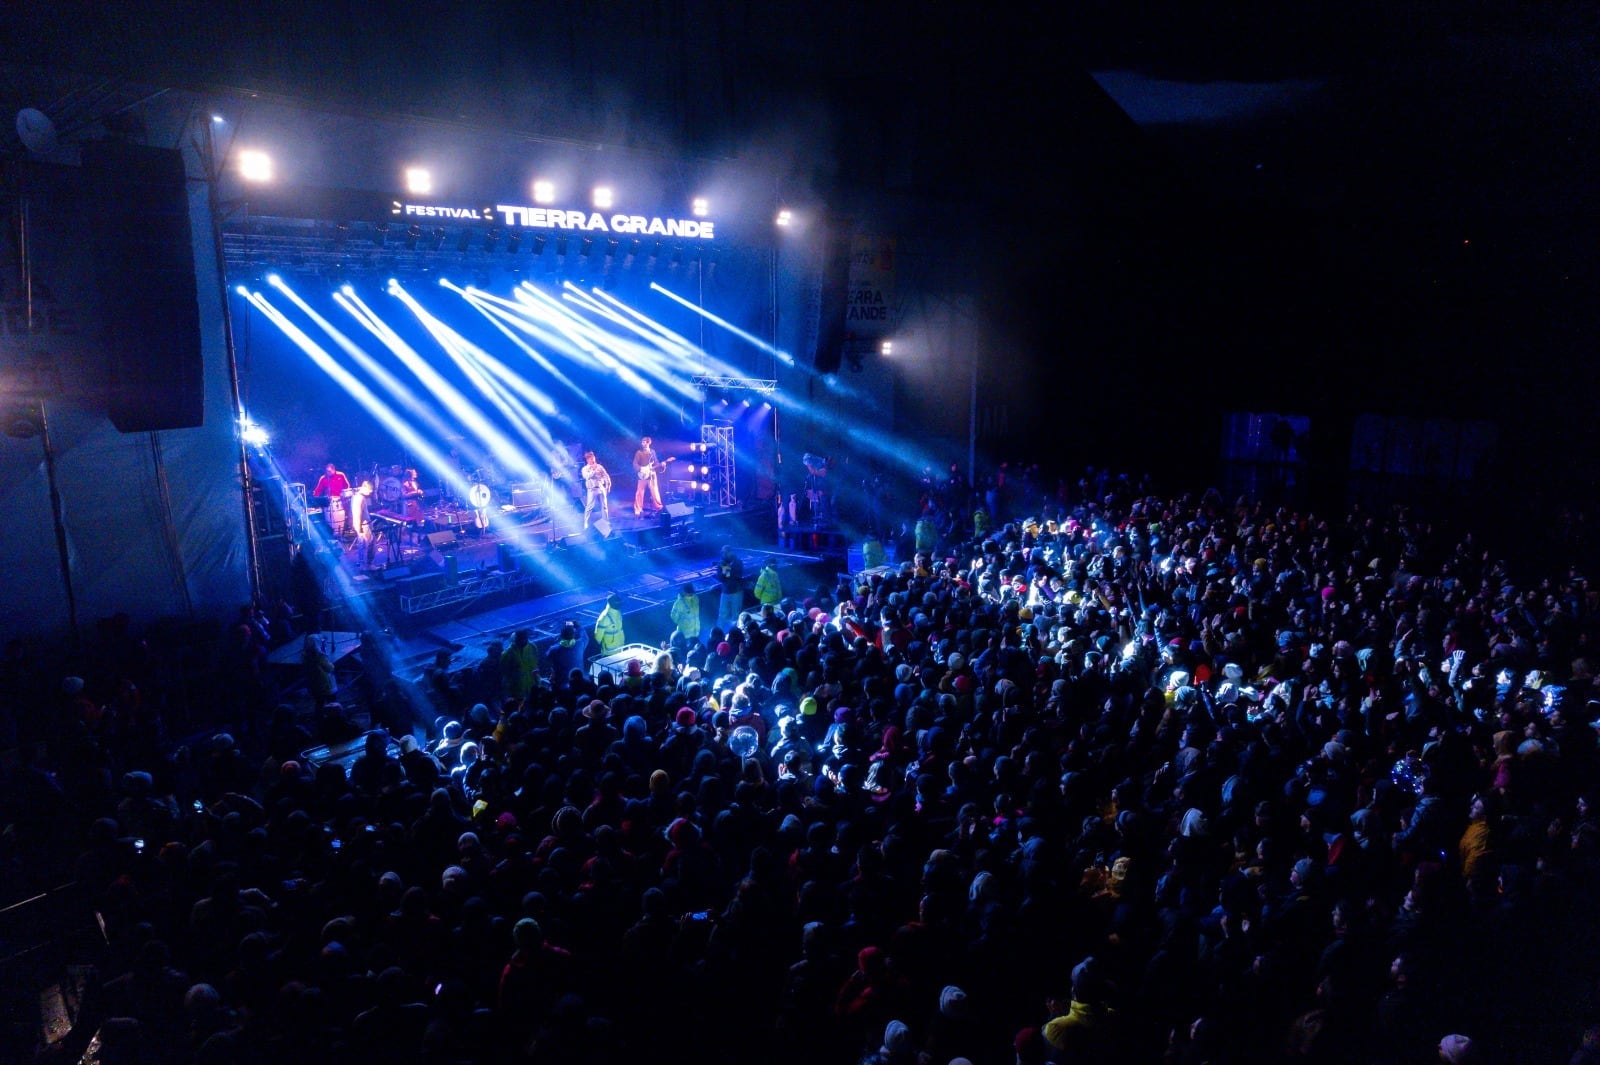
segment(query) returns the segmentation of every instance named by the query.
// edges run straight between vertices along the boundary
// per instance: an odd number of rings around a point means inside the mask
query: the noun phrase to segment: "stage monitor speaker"
[[[603,517],[592,522],[592,527],[602,539],[609,538],[612,532],[613,526],[607,518]]]
[[[542,491],[527,489],[513,489],[512,494],[512,505],[516,508],[521,509],[537,507],[543,503],[544,495]]]
[[[452,530],[447,530],[426,534],[431,550],[438,550],[455,543],[457,539],[456,533]]]
[[[122,433],[133,433],[199,427],[204,421],[204,369],[186,167],[179,150],[146,147],[108,138],[85,142],[82,153],[89,216],[94,220],[95,277],[104,311],[109,420]]]
[[[510,545],[503,542],[497,545],[497,558],[498,568],[503,572],[513,572],[518,568],[515,556]]]
[[[665,509],[668,516],[675,520],[679,520],[693,517],[693,508],[687,504],[674,502],[676,503],[667,503]]]

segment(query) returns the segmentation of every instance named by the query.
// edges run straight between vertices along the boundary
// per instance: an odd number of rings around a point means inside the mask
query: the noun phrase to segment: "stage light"
[[[422,227],[418,224],[413,224],[407,228],[405,235],[405,246],[407,251],[414,251],[422,235]]]
[[[772,404],[769,402],[763,402],[761,409],[764,410],[769,410],[772,408]]]
[[[708,492],[711,488],[710,484],[705,482],[698,483],[698,489],[703,492]]]
[[[533,196],[535,203],[543,205],[552,203],[555,198],[555,188],[552,181],[541,179],[533,181]]]
[[[236,293],[241,296],[248,296],[248,290],[245,285],[241,284],[235,287]]]
[[[265,276],[266,283],[275,287],[282,287],[282,279],[277,273],[271,273]]]
[[[702,475],[709,475],[709,466],[702,465],[700,471]]]
[[[405,169],[405,178],[408,193],[424,195],[431,193],[433,189],[430,172],[426,169],[413,167]]]
[[[374,224],[372,228],[375,235],[374,242],[380,247],[385,247],[390,227],[388,222],[383,221]]]
[[[247,416],[241,416],[240,440],[246,444],[259,449],[266,447],[269,442],[269,434],[260,426],[256,424]]]
[[[787,227],[791,225],[793,218],[791,211],[787,209],[781,209],[777,214],[775,222],[777,226]]]
[[[709,213],[709,202],[707,198],[701,197],[695,197],[692,202],[692,213],[697,217],[706,217]]]
[[[354,295],[354,290],[353,286],[349,284],[344,284],[340,290],[347,295]]]
[[[531,245],[531,254],[534,258],[538,258],[542,256],[548,242],[548,237],[542,234],[535,237]]]
[[[240,176],[245,180],[253,182],[264,182],[271,181],[273,177],[273,164],[271,158],[265,152],[254,149],[244,149],[239,152],[238,167]]]
[[[741,401],[741,406],[748,408],[750,405],[749,399],[745,399]]]
[[[891,355],[893,352],[893,345],[891,341],[886,340],[881,343],[881,353],[884,355]]]
[[[213,114],[211,117],[212,122],[216,124],[223,124],[226,120],[221,114]]]
[[[593,191],[593,205],[600,209],[610,209],[614,204],[613,190],[607,186],[598,186]]]

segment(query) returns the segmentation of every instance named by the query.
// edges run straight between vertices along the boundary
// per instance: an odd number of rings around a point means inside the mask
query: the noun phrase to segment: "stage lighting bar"
[[[773,394],[777,388],[777,381],[770,379],[758,379],[735,377],[704,375],[692,377],[691,382],[695,385],[708,390],[746,391],[765,396]]]
[[[545,205],[555,202],[555,187],[553,182],[543,179],[538,179],[533,182],[533,199],[536,204]]]

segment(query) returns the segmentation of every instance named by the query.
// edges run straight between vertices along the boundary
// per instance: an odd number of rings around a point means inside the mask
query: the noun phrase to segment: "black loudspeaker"
[[[516,558],[510,546],[503,542],[497,545],[497,558],[498,568],[503,572],[515,572],[517,568]]]
[[[840,368],[845,348],[849,338],[846,323],[850,261],[850,239],[846,234],[830,238],[820,293],[819,326],[813,365],[817,374],[835,374]]]
[[[680,503],[668,503],[665,508],[667,514],[674,519],[680,519],[692,517],[693,513],[692,507],[686,504]]]
[[[117,430],[127,433],[199,427],[204,421],[204,372],[186,171],[180,152],[104,139],[86,143],[83,148],[87,214],[93,221],[96,283],[102,300],[107,364],[108,416]]]
[[[437,550],[455,543],[457,538],[456,533],[452,530],[447,530],[427,534],[427,539],[432,550]]]

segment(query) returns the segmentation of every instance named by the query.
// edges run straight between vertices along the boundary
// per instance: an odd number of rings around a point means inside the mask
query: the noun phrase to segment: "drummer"
[[[343,536],[344,530],[344,502],[351,494],[351,486],[348,476],[337,469],[336,464],[330,461],[326,464],[324,473],[317,482],[311,495],[322,502],[319,504],[329,509],[330,526],[335,535]]]

